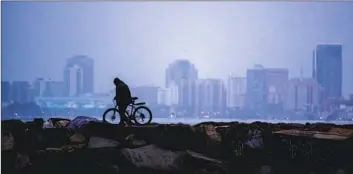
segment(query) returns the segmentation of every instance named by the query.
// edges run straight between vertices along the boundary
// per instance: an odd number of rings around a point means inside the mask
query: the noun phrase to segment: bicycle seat
[[[139,97],[133,97],[130,99],[135,100],[139,99],[137,98]]]

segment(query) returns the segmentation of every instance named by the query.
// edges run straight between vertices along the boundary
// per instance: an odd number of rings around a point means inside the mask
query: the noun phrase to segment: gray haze
[[[38,77],[50,78],[62,81],[63,69],[66,59],[78,55],[87,55],[95,60],[95,92],[105,91],[113,88],[111,80],[115,76],[119,76],[132,86],[153,84],[163,86],[164,82],[165,70],[169,63],[176,59],[185,58],[195,64],[199,72],[200,77],[213,77],[225,79],[231,71],[240,76],[245,76],[246,69],[251,67],[256,63],[262,64],[266,67],[279,67],[288,68],[291,76],[299,76],[301,64],[304,69],[304,75],[311,76],[312,51],[318,43],[341,43],[343,47],[343,94],[353,93],[352,67],[353,63],[353,2],[190,2],[2,2],[2,80],[33,80]]]

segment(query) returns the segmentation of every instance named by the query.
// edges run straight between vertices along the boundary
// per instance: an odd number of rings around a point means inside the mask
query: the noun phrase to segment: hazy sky
[[[198,68],[200,77],[208,77],[225,79],[231,71],[240,76],[245,76],[246,69],[257,63],[262,64],[266,67],[279,67],[288,68],[291,76],[299,76],[301,64],[303,66],[305,76],[311,76],[312,51],[318,43],[337,42],[343,44],[343,90],[346,95],[353,92],[353,2],[182,2],[2,2],[2,80],[33,80],[37,77],[43,77],[62,80],[65,59],[73,56],[83,54],[95,59],[95,91],[111,89],[113,76],[119,76],[131,85],[146,85],[153,84],[164,86],[165,67],[174,60],[181,58],[187,58]]]

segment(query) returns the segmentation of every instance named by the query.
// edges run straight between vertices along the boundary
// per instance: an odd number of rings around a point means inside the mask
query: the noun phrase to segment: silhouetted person
[[[119,114],[121,117],[121,124],[124,124],[124,122],[130,123],[130,121],[126,118],[125,113],[128,106],[131,102],[132,98],[131,97],[131,93],[129,87],[122,81],[118,78],[114,78],[114,83],[116,87],[116,93],[115,100],[119,109]]]

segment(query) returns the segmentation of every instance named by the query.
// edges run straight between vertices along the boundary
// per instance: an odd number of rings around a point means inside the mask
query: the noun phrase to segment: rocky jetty
[[[85,173],[108,174],[150,174],[157,174],[161,173],[170,174],[176,173],[185,174],[204,174],[208,173],[227,174],[341,174],[353,174],[353,125],[313,124],[273,124],[257,122],[250,124],[236,122],[228,123],[220,123],[208,122],[192,126],[181,124],[153,124],[145,126],[122,126],[102,123],[97,120],[86,117],[79,117],[73,120],[54,118],[46,122],[40,119],[25,123],[19,120],[2,120],[2,173],[7,174],[46,174],[50,173],[81,174]]]

